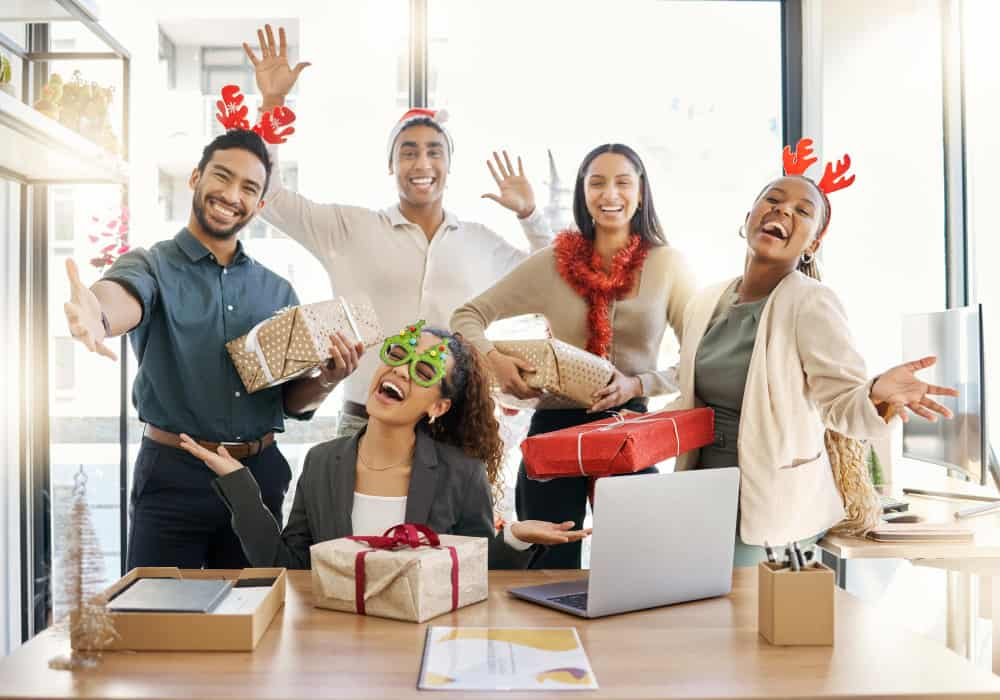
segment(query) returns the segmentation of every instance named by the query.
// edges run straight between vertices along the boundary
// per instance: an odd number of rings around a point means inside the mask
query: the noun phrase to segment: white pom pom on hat
[[[450,116],[447,110],[442,108],[435,110],[423,108],[415,108],[407,111],[394,126],[389,136],[388,145],[388,159],[391,167],[394,145],[400,133],[414,122],[423,119],[429,119],[439,127],[445,138],[448,150],[449,164],[454,150],[452,137],[444,125]]]

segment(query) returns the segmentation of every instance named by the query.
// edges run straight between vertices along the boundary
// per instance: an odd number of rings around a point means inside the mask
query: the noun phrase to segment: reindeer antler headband
[[[225,85],[221,91],[222,100],[217,101],[218,113],[215,118],[228,130],[235,129],[251,130],[256,133],[266,142],[272,144],[286,143],[287,136],[293,135],[295,128],[288,125],[295,121],[296,116],[290,108],[278,106],[271,111],[262,114],[259,122],[251,128],[247,119],[248,107],[243,105],[244,95],[240,94],[240,88],[235,85]]]
[[[844,154],[843,158],[834,163],[826,163],[823,175],[819,182],[815,183],[823,196],[827,209],[828,214],[826,223],[817,236],[820,240],[828,228],[832,212],[828,197],[830,193],[847,188],[855,182],[855,175],[846,176],[851,164],[850,154]],[[813,140],[809,138],[803,138],[797,142],[794,154],[787,144],[783,150],[783,166],[785,175],[795,175],[805,177],[805,171],[819,160],[813,154]]]

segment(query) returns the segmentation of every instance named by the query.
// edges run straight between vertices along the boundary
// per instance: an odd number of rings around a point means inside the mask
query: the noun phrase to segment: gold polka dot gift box
[[[361,341],[367,349],[379,344],[385,338],[373,307],[368,302],[352,302],[342,298],[284,309],[256,326],[248,334],[227,342],[226,347],[246,389],[251,393],[298,378],[310,372],[329,359],[330,336],[339,331],[351,342]]]
[[[538,399],[524,400],[502,393],[496,379],[492,379],[492,386],[500,405],[514,408],[557,409],[588,407],[593,404],[592,394],[608,385],[614,373],[614,366],[607,360],[570,344],[554,339],[495,341],[494,346],[500,352],[529,362],[538,371],[524,375],[525,382],[531,387],[542,390],[545,394]]]

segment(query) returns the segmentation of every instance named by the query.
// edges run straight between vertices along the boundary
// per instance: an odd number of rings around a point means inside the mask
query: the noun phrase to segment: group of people
[[[675,407],[709,406],[716,412],[715,442],[678,458],[677,470],[738,466],[742,474],[735,565],[751,564],[763,557],[762,542],[816,539],[845,514],[827,455],[827,445],[883,435],[892,416],[951,417],[931,396],[956,394],[915,377],[933,358],[906,363],[869,379],[835,292],[820,282],[815,259],[831,218],[828,179],[817,183],[796,171],[767,184],[752,202],[739,233],[746,241],[744,274],[700,291],[681,253],[669,243],[656,213],[648,174],[638,153],[619,143],[594,148],[579,166],[573,200],[574,229],[553,236],[537,207],[520,160],[496,152],[488,163],[499,193],[486,195],[515,214],[533,251],[526,254],[483,225],[461,221],[443,208],[443,197],[454,145],[439,112],[411,109],[391,130],[387,155],[399,202],[381,211],[315,202],[282,187],[276,148],[249,130],[233,129],[210,142],[188,181],[194,193],[189,224],[170,240],[125,254],[90,289],[81,282],[74,262],[67,262],[72,292],[64,310],[73,336],[92,351],[113,357],[104,339],[128,333],[139,364],[132,397],[146,430],[136,462],[130,499],[129,568],[146,565],[223,568],[276,565],[308,569],[310,544],[353,534],[377,534],[400,521],[426,524],[437,532],[490,538],[490,567],[578,568],[588,486],[586,477],[532,481],[521,467],[515,489],[518,520],[498,528],[494,507],[503,488],[503,452],[489,376],[506,392],[525,399],[538,395],[524,380],[534,367],[498,351],[484,334],[492,321],[527,313],[544,314],[554,337],[608,359],[617,369],[587,409],[536,410],[528,434],[538,434],[600,419],[620,410],[645,411],[649,397],[681,391]],[[247,255],[236,234],[258,213],[314,254],[327,269],[334,292],[369,297],[389,337],[378,352],[331,335],[328,362],[313,375],[247,395],[223,346],[298,298],[287,282]],[[292,474],[274,439],[286,419],[307,420],[341,381],[345,397],[335,438],[309,450],[285,526],[281,507]],[[282,104],[306,64],[290,67],[284,31],[258,30],[259,53],[246,45],[266,113]],[[668,325],[681,344],[679,367],[657,369],[658,350]]]

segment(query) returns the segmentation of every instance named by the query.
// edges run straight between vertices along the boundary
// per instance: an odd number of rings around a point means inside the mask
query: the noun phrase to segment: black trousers
[[[544,520],[558,523],[569,520],[575,523],[574,529],[581,528],[585,519],[590,477],[562,477],[543,482],[533,480],[528,477],[522,460],[519,470],[515,492],[516,512],[520,520],[533,519]],[[529,427],[528,436],[551,432],[607,418],[612,413],[587,414],[584,408],[563,410],[539,410],[534,413]],[[530,569],[577,569],[581,567],[582,542],[574,542],[545,548],[531,563]],[[640,398],[614,410],[627,409],[643,413],[647,411],[645,399]],[[636,474],[657,473],[658,469],[654,465]]]
[[[127,569],[142,566],[176,566],[182,568],[243,568],[249,566],[238,538],[232,529],[229,510],[211,486],[216,476],[207,465],[180,449],[168,447],[143,437],[135,466],[130,502],[131,527],[128,540]],[[281,526],[282,522],[281,508],[291,477],[291,469],[275,443],[259,454],[240,461],[252,472],[260,488],[263,502]]]

